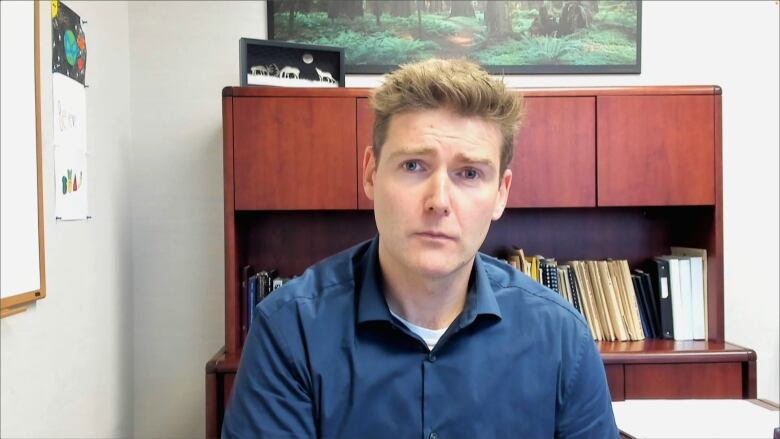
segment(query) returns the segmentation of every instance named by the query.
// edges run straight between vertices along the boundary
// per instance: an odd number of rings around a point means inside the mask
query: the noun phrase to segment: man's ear
[[[512,172],[510,169],[506,169],[499,183],[499,194],[496,200],[496,204],[495,204],[492,218],[494,221],[499,219],[502,215],[507,203],[509,191],[511,186],[512,178]]]
[[[364,151],[363,164],[363,186],[366,196],[373,201],[374,197],[374,181],[376,170],[376,161],[373,148],[372,146],[367,146]]]

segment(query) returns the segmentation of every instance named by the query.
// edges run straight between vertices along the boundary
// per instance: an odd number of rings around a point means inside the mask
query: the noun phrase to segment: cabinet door
[[[738,362],[724,362],[718,363],[647,364],[633,364],[625,366],[625,399],[687,399],[694,398],[703,399],[712,398],[735,399],[743,398],[743,364]]]
[[[365,194],[362,183],[363,173],[363,163],[364,151],[367,146],[373,145],[373,128],[375,119],[374,112],[367,98],[359,98],[357,101],[357,149],[356,153],[358,170],[357,190],[358,194],[358,209],[373,209],[373,203]]]
[[[595,97],[526,97],[526,118],[516,139],[512,167],[513,177],[507,207],[594,207],[596,202],[595,151]]]
[[[234,98],[234,160],[235,206],[239,210],[355,209],[357,204],[355,147],[356,141],[355,98]]]
[[[682,95],[678,96],[611,96],[597,97],[598,127],[598,205],[603,206],[660,205],[710,205],[715,203],[714,108],[714,97],[710,95]]]

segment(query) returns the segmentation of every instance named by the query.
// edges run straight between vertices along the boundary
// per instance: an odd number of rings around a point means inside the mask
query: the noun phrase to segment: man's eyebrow
[[[480,164],[490,166],[495,166],[494,161],[486,157],[473,157],[460,153],[456,155],[456,160],[467,163],[474,164]]]
[[[409,147],[394,151],[390,156],[391,158],[399,156],[413,156],[430,155],[434,155],[436,152],[435,148],[422,146],[420,147]]]
[[[404,156],[418,156],[435,155],[437,152],[436,148],[422,146],[420,147],[411,147],[397,150],[390,154],[390,159]],[[494,161],[487,157],[471,156],[462,153],[458,153],[456,156],[457,161],[469,164],[479,165],[483,165],[491,167],[495,167]]]

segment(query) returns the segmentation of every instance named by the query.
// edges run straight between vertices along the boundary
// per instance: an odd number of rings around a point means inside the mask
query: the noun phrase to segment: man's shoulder
[[[366,241],[323,259],[306,269],[301,275],[294,278],[265,298],[260,305],[261,310],[269,316],[285,309],[293,308],[302,303],[320,301],[336,296],[354,292],[356,267],[367,250],[371,241]]]
[[[491,256],[479,253],[484,268],[497,299],[502,306],[502,312],[507,308],[525,314],[542,315],[548,318],[576,321],[587,329],[587,323],[581,313],[559,294],[519,271],[507,263]]]

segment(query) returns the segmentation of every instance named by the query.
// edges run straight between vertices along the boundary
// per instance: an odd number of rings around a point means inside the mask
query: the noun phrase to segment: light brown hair
[[[477,116],[487,121],[497,123],[502,137],[500,169],[502,175],[512,161],[514,146],[514,138],[518,131],[523,115],[523,101],[519,94],[508,90],[502,81],[492,78],[487,72],[477,65],[464,59],[430,59],[424,61],[403,65],[398,69],[387,75],[384,83],[372,93],[371,102],[376,114],[373,136],[374,155],[379,161],[382,146],[385,142],[392,116],[403,112],[436,109],[448,109],[461,116]]]

